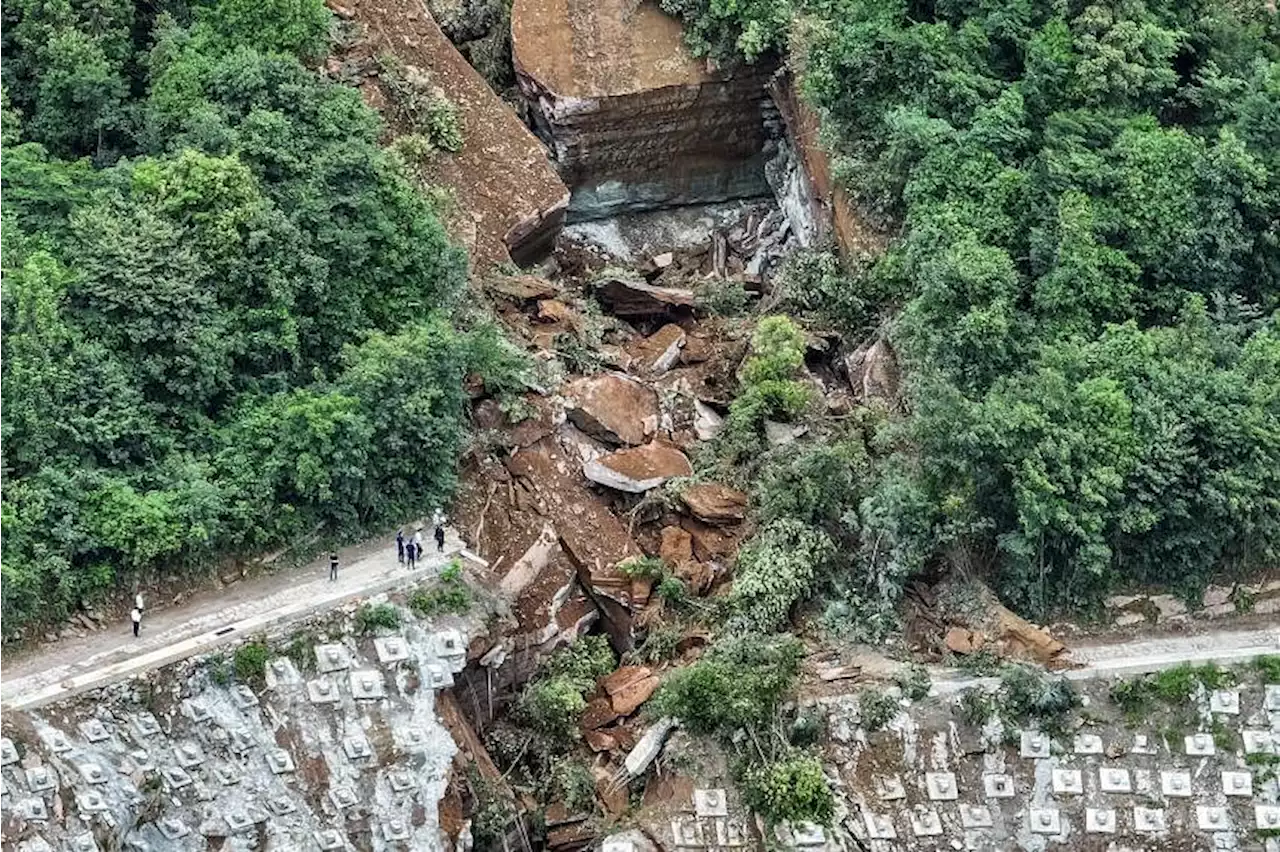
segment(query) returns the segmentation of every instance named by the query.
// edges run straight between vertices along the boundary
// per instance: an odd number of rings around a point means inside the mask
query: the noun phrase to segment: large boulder
[[[681,351],[686,342],[686,333],[679,325],[667,324],[649,337],[640,339],[629,348],[629,353],[642,371],[654,376],[663,375],[679,362]]]
[[[676,448],[659,441],[655,441],[643,446],[617,451],[588,462],[583,467],[584,475],[593,482],[618,490],[631,493],[642,493],[659,486],[674,477],[691,475],[693,471],[688,458]]]
[[[851,388],[856,398],[863,403],[878,400],[891,407],[897,404],[900,385],[900,371],[895,352],[887,340],[881,339],[863,345],[845,358],[845,367]]]
[[[693,291],[687,289],[656,286],[643,281],[611,276],[596,283],[596,295],[617,317],[642,318],[664,316],[683,309],[687,312],[695,306],[695,297]]]
[[[682,502],[696,518],[710,524],[731,524],[745,520],[748,498],[746,494],[723,485],[712,483],[705,483],[691,486],[683,491],[680,496]]]
[[[571,382],[564,392],[567,402],[567,417],[581,430],[592,436],[609,443],[637,446],[645,443],[656,430],[659,419],[658,399],[655,392],[630,378],[616,374],[606,373],[581,378]]]

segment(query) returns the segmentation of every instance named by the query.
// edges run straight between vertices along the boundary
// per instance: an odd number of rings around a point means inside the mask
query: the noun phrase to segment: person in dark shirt
[[[338,577],[338,573],[339,559],[336,550],[330,552],[330,564],[329,577],[330,581],[336,581]]]
[[[404,564],[405,560],[405,540],[403,530],[398,530],[396,537],[397,552],[398,564]]]
[[[445,541],[445,532],[442,525],[437,525],[435,528],[434,535],[437,546],[437,552],[443,552]]]

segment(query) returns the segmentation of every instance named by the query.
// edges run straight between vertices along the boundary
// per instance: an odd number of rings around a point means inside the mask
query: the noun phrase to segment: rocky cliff
[[[512,24],[513,60],[521,89],[534,105],[534,119],[573,193],[568,216],[577,221],[661,207],[769,195],[765,178],[766,114],[772,109],[764,90],[769,68],[710,69],[683,48],[679,24],[647,0],[515,0]]]

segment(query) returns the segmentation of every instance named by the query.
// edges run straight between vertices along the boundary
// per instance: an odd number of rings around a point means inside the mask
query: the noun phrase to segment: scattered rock
[[[1232,589],[1224,586],[1210,586],[1203,592],[1202,604],[1206,609],[1210,609],[1224,605],[1231,601]]]
[[[643,446],[621,450],[587,462],[583,468],[584,475],[592,481],[610,488],[631,493],[642,493],[659,486],[673,477],[692,475],[693,470],[688,458],[676,448],[659,441],[655,441]]]
[[[698,439],[704,441],[712,440],[724,429],[724,420],[713,408],[699,400],[695,400],[695,410],[694,429]]]
[[[611,732],[602,730],[589,730],[584,733],[584,739],[589,747],[595,752],[603,752],[610,751],[616,748],[618,744],[616,739]]]
[[[496,276],[486,281],[485,286],[492,292],[520,301],[554,298],[559,292],[558,287],[551,281],[532,275]]]
[[[789,444],[808,431],[808,427],[802,425],[782,423],[766,420],[764,426],[766,437],[770,445],[775,447]]]
[[[695,303],[694,291],[686,289],[654,286],[640,280],[611,277],[598,282],[596,294],[615,316],[623,318],[655,317],[669,315],[679,310],[691,311]]]
[[[845,366],[850,385],[856,397],[864,403],[877,398],[891,405],[896,404],[900,383],[900,372],[894,351],[886,340],[881,339],[869,344],[865,344],[845,358]]]
[[[596,765],[592,767],[592,774],[594,781],[597,795],[607,815],[613,818],[621,817],[628,810],[630,802],[627,788],[623,785],[613,784],[612,773],[604,767]],[[638,852],[642,847],[637,844],[631,847]],[[631,833],[643,835],[636,830]]]
[[[677,565],[675,569],[675,576],[683,582],[690,593],[696,596],[702,596],[711,588],[715,581],[715,571],[710,565],[692,560]]]
[[[1114,622],[1115,626],[1120,627],[1126,627],[1146,622],[1146,616],[1138,612],[1123,612],[1117,616]]]
[[[538,318],[544,322],[561,323],[576,329],[578,325],[578,317],[575,311],[565,303],[555,299],[543,299],[538,302]]]
[[[632,353],[639,368],[652,375],[659,376],[670,370],[679,360],[681,351],[686,341],[686,335],[683,329],[674,324],[667,324],[654,334],[642,340],[632,348]]]
[[[1188,609],[1185,603],[1172,595],[1164,594],[1153,596],[1149,600],[1159,613],[1159,620],[1163,621],[1181,617],[1187,615]]]
[[[683,491],[680,496],[682,501],[692,514],[698,519],[711,524],[728,524],[740,522],[745,519],[748,496],[742,492],[714,483],[692,485]]]
[[[673,253],[668,251],[654,256],[651,259],[652,266],[656,269],[664,269],[672,264],[674,257]]]
[[[689,532],[679,527],[667,526],[661,530],[660,558],[669,565],[677,567],[693,560],[693,548],[692,537]]]
[[[817,672],[819,679],[828,682],[858,678],[861,673],[861,667],[851,665],[849,666],[841,666],[822,669]]]
[[[1142,596],[1136,595],[1117,595],[1106,598],[1104,602],[1104,606],[1109,609],[1124,609],[1142,600]]]
[[[695,558],[701,561],[708,562],[731,557],[737,550],[737,540],[722,528],[705,523],[694,518],[683,518],[680,526],[689,532],[692,538]]]
[[[590,701],[580,720],[581,727],[586,731],[590,731],[605,727],[618,719],[620,714],[613,709],[611,700],[605,696]]]
[[[604,688],[609,694],[613,711],[624,717],[632,714],[646,701],[651,697],[660,684],[660,679],[652,674],[647,667],[623,667],[604,680]]]
[[[947,648],[954,653],[964,655],[970,654],[980,650],[984,642],[983,634],[961,627],[951,627],[945,635],[944,642]]]
[[[656,431],[659,417],[657,395],[652,390],[629,378],[610,373],[576,379],[564,390],[569,405],[567,416],[583,431],[595,437],[616,444],[641,445]]]

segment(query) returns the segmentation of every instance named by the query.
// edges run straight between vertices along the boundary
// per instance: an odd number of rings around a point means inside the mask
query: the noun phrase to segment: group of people
[[[417,561],[422,558],[424,550],[422,530],[418,528],[410,540],[405,537],[403,529],[398,530],[396,536],[397,556],[399,564],[407,564],[408,569],[415,569]],[[442,524],[437,523],[434,530],[434,538],[437,545],[437,552],[444,552],[445,532]]]

